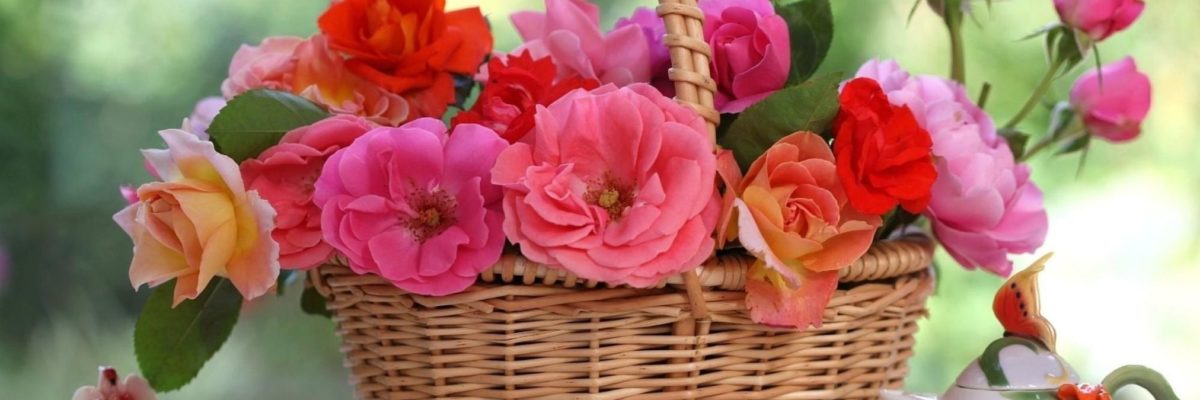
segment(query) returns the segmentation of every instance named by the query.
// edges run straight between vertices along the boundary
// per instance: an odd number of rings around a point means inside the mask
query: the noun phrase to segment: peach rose
[[[212,143],[200,140],[186,131],[174,129],[159,132],[169,148],[160,150],[143,150],[143,154],[163,180],[142,185],[137,192],[138,202],[117,213],[113,218],[135,242],[129,277],[135,289],[144,284],[155,286],[176,278],[174,305],[197,297],[215,276],[227,277],[245,299],[251,299],[266,293],[274,284],[279,272],[279,247],[271,238],[275,213],[271,206],[254,191],[246,191],[238,165],[230,158],[215,151]]]
[[[838,270],[851,264],[868,250],[880,221],[879,217],[860,213],[850,206],[837,174],[833,155],[827,143],[818,135],[807,132],[797,132],[781,139],[752,164],[740,187],[741,197],[737,202],[739,239],[745,248],[759,259],[748,275],[746,303],[754,320],[762,324],[803,328],[812,325],[819,326],[824,308],[836,288]]]
[[[328,109],[333,113],[357,115],[383,125],[399,125],[410,118],[410,104],[405,98],[350,72],[344,59],[332,49],[327,38],[319,34],[306,39],[295,37],[272,37],[265,39],[257,46],[243,45],[234,56],[229,69],[229,76],[222,84],[222,92],[226,100],[253,89],[269,89],[287,92],[302,96]]]

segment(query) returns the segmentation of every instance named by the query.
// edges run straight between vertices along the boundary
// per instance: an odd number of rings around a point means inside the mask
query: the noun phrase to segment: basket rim
[[[839,283],[853,283],[886,280],[926,271],[932,262],[934,247],[933,241],[924,234],[911,234],[905,236],[875,242],[866,253],[850,265],[839,270]],[[599,287],[627,287],[624,285],[611,285],[599,281],[585,279],[561,268],[531,261],[515,250],[507,250],[497,263],[481,272],[476,283],[594,288]],[[757,259],[742,249],[717,253],[703,264],[683,272],[695,272],[702,287],[722,290],[741,290],[745,288],[746,271]],[[337,255],[325,264],[312,270],[314,280],[324,280],[323,275],[353,276],[357,284],[395,286],[385,278],[372,274],[359,274],[351,269],[347,260],[342,255]],[[658,285],[643,289],[651,290],[668,286],[682,287],[686,284],[682,273],[670,276]]]

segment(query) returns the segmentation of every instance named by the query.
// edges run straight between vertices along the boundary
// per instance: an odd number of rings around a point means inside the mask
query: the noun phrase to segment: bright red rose
[[[547,57],[535,60],[527,51],[515,56],[509,56],[504,59],[492,58],[488,64],[488,80],[473,107],[457,115],[453,120],[453,124],[472,123],[483,125],[499,133],[501,137],[512,143],[519,141],[534,127],[534,115],[537,105],[547,105],[576,88],[593,89],[599,86],[598,80],[576,77],[554,83],[557,69],[551,58]]]
[[[493,47],[493,38],[486,20],[478,8],[468,8],[445,13],[445,0],[335,0],[318,20],[319,29],[330,41],[332,47],[349,55],[346,66],[355,73],[391,91],[408,97],[415,108],[409,118],[425,116],[440,117],[455,97],[453,74],[472,75]]]
[[[899,204],[908,212],[918,214],[925,210],[931,198],[931,188],[937,176],[931,155],[932,141],[928,132],[920,126],[908,106],[892,106],[877,81],[867,78],[858,78],[845,83],[840,96],[841,108],[834,124],[835,134],[834,148],[837,164],[837,171],[852,206],[862,213],[876,215],[887,213]]]

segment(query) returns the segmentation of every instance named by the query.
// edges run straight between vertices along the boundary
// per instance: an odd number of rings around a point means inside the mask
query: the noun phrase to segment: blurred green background
[[[136,371],[131,332],[136,313],[148,291],[132,292],[126,275],[131,242],[109,219],[122,205],[115,186],[148,180],[136,149],[161,146],[154,132],[178,126],[199,97],[218,94],[230,57],[241,43],[256,43],[268,35],[310,35],[326,1],[263,2],[234,0],[0,0],[0,243],[12,262],[0,262],[0,397],[15,399],[67,399],[77,386],[95,384],[97,364],[112,364],[124,373]],[[1200,1],[1152,1],[1133,28],[1101,44],[1104,61],[1132,54],[1154,83],[1154,105],[1141,139],[1122,146],[1096,142],[1084,171],[1076,176],[1077,156],[1035,159],[1035,179],[1045,192],[1052,227],[1045,249],[1058,252],[1042,279],[1044,312],[1059,330],[1059,348],[1090,383],[1126,362],[1151,365],[1172,380],[1182,398],[1200,398],[1200,251],[1200,112],[1200,46],[1195,46]],[[283,298],[271,298],[248,306],[230,340],[192,384],[164,399],[263,398],[350,399],[332,322],[301,314],[295,289]],[[939,252],[941,282],[921,329],[908,383],[911,389],[940,392],[1001,330],[989,312],[992,295],[1002,279],[977,271],[964,271]],[[994,85],[988,111],[1001,120],[1015,112],[1046,67],[1039,40],[1018,40],[1055,19],[1051,0],[996,1],[990,11],[978,0],[974,20],[966,26],[969,88],[974,95],[986,80]],[[939,18],[924,6],[908,21],[911,0],[834,0],[835,44],[821,71],[850,73],[870,57],[894,58],[911,71],[944,75],[948,70],[947,40]],[[515,9],[541,8],[540,1],[483,1],[496,31],[498,50],[511,49],[518,41],[505,15]],[[608,1],[602,22],[606,28],[633,8],[653,1]],[[1063,99],[1079,69],[1055,83],[1054,100]],[[1049,122],[1042,108],[1024,126],[1037,132]],[[453,8],[478,1],[450,1]],[[1018,268],[1033,258],[1020,256]]]

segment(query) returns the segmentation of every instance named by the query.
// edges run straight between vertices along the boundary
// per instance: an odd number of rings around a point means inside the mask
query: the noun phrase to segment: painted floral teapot
[[[993,306],[997,318],[1005,329],[1005,336],[992,342],[979,357],[961,373],[954,384],[941,396],[919,395],[886,390],[882,394],[882,400],[1111,400],[1111,394],[1128,385],[1136,385],[1145,388],[1157,400],[1179,400],[1172,389],[1160,374],[1146,367],[1133,365],[1119,368],[1103,379],[1102,384],[1094,386],[1082,384],[1074,371],[1055,351],[1055,332],[1048,320],[1041,316],[1036,277],[1052,254],[1047,254],[1028,268],[1013,276],[997,292]]]

